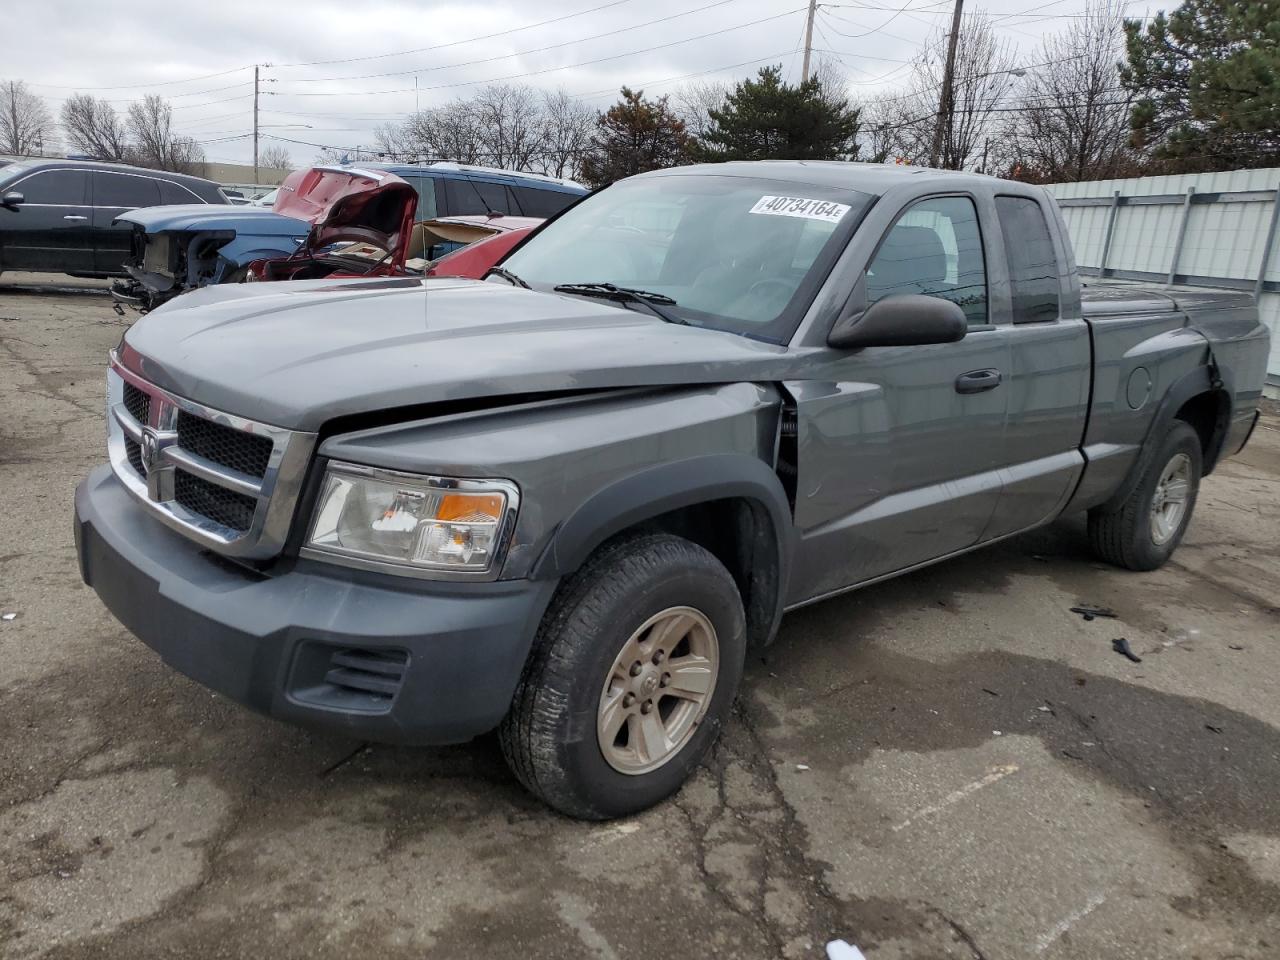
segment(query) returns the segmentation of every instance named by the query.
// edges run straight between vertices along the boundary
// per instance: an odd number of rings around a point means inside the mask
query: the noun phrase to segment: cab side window
[[[22,193],[27,204],[61,205],[82,205],[86,203],[87,173],[81,170],[52,170],[36,173],[6,189]]]
[[[987,324],[988,320],[988,292],[981,234],[974,203],[966,197],[941,197],[921,200],[904,211],[886,234],[867,271],[866,285],[867,305],[889,296],[909,294],[931,295],[950,300],[962,308],[970,326]]]
[[[1053,322],[1060,316],[1060,288],[1058,262],[1043,210],[1035,200],[1023,197],[997,196],[995,205],[1005,247],[1011,284],[1013,323]]]

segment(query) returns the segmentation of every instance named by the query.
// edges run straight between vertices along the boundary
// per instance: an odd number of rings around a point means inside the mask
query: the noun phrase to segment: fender
[[[1099,508],[1104,510],[1116,508],[1127,500],[1138,482],[1155,447],[1155,441],[1165,433],[1181,407],[1192,398],[1205,393],[1219,393],[1227,400],[1227,420],[1215,426],[1215,430],[1204,459],[1204,474],[1208,475],[1216,464],[1227,434],[1225,425],[1230,422],[1230,394],[1222,379],[1223,374],[1213,361],[1212,345],[1205,341],[1209,351],[1206,363],[1188,372],[1172,384],[1161,399],[1144,438],[1139,454],[1119,488]]]
[[[533,579],[561,577],[577,569],[598,546],[618,532],[674,510],[721,499],[742,498],[752,502],[767,517],[773,532],[772,556],[758,556],[757,562],[776,562],[772,610],[762,611],[765,629],[758,638],[771,638],[781,617],[795,545],[795,536],[789,502],[781,482],[769,465],[756,457],[744,454],[713,454],[655,466],[611,484],[592,495],[561,523],[530,574]]]

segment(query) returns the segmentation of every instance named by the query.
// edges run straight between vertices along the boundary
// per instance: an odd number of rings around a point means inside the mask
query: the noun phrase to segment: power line
[[[31,86],[80,91],[128,89],[138,89],[179,84],[215,78],[251,68],[252,63],[220,72],[182,79],[132,84],[105,86],[60,85],[31,82]]]
[[[642,89],[729,70],[773,60],[779,60],[795,52],[794,50],[781,52],[750,60],[693,73],[685,74],[635,85],[636,89]],[[578,94],[570,94],[573,98],[581,100],[593,98],[604,95],[612,95],[618,92],[618,87],[610,87],[595,91]]]
[[[293,68],[307,66],[369,61],[437,50],[468,43],[491,39],[541,27],[597,12],[601,10],[618,6],[632,0],[613,0],[591,8],[526,25],[493,33],[435,45],[381,54],[356,57],[277,64],[278,68]]]
[[[713,0],[713,2],[674,14],[584,37],[540,47],[470,61],[371,74],[333,77],[287,79],[287,83],[303,83],[344,81],[421,74],[489,63],[553,50],[620,34],[676,19],[728,4],[736,0]]]
[[[268,95],[275,96],[309,97],[332,96],[346,97],[378,95],[413,92],[418,89],[425,91],[463,87],[518,79],[603,63],[701,40],[790,16],[807,7],[797,7],[783,12],[714,31],[640,49],[581,62],[492,78],[464,81],[418,88],[410,87],[386,90],[343,92],[330,91],[313,93],[290,91],[267,91]]]

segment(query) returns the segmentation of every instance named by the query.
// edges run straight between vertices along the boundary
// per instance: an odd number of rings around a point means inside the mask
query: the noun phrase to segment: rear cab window
[[[1012,319],[1015,324],[1056,321],[1060,315],[1060,284],[1058,259],[1041,205],[1031,198],[1008,196],[996,196],[995,206],[1005,248],[1011,287]]]

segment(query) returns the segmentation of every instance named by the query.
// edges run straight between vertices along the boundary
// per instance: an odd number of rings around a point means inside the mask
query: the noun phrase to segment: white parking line
[[[910,826],[914,821],[937,813],[976,792],[1016,772],[1020,768],[1015,763],[994,767],[983,777],[965,785],[949,794],[937,803],[919,809],[908,819],[891,827],[892,832],[898,832]]]
[[[1106,900],[1105,894],[1097,894],[1087,902],[1085,906],[1069,915],[1056,924],[1037,939],[1035,950],[1036,955],[1041,954],[1060,938],[1072,926],[1091,913]]]

